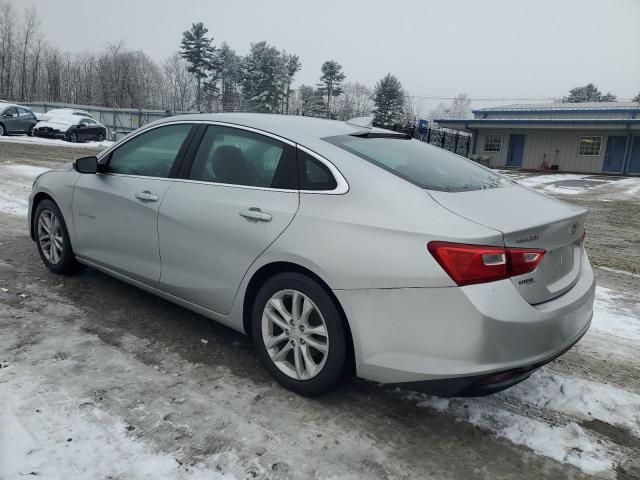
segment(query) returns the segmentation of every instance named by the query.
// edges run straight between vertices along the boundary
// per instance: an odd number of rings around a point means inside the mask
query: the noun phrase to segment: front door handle
[[[240,211],[238,214],[248,219],[259,221],[268,222],[272,220],[272,215],[266,212],[261,211],[261,209],[256,207],[252,207],[245,210]]]
[[[144,202],[155,202],[159,200],[159,196],[153,193],[148,190],[144,190],[146,191],[136,193],[135,196],[138,199]]]

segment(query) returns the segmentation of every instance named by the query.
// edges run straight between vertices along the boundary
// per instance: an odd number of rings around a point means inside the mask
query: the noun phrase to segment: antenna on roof
[[[371,129],[373,126],[374,116],[362,116],[364,117],[359,117],[347,120],[346,123],[353,126],[367,128]]]

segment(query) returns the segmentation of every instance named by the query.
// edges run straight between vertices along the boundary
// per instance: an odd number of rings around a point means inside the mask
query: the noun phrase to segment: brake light
[[[433,241],[428,243],[428,249],[436,260],[454,281],[458,286],[489,282],[525,274],[535,270],[544,257],[545,251],[541,249],[511,248],[453,243],[437,241]]]

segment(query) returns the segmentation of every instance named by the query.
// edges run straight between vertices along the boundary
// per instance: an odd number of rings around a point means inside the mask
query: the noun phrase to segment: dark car
[[[66,115],[64,116],[54,117],[46,121],[42,121],[37,123],[34,129],[34,135],[40,137],[57,138],[66,140],[70,142],[99,141],[105,140],[107,131],[105,126],[97,122],[90,117],[74,115]]]
[[[0,136],[7,134],[32,134],[33,129],[37,122],[38,122],[34,114],[29,108],[9,103],[0,103]]]

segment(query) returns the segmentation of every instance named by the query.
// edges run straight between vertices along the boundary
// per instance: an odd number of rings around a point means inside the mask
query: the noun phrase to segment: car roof
[[[315,140],[332,136],[374,132],[389,132],[383,129],[362,127],[349,124],[343,121],[293,115],[246,113],[215,113],[211,114],[193,114],[168,117],[152,123],[156,125],[178,121],[215,121],[253,128],[277,135],[294,142],[304,144],[310,140]]]

